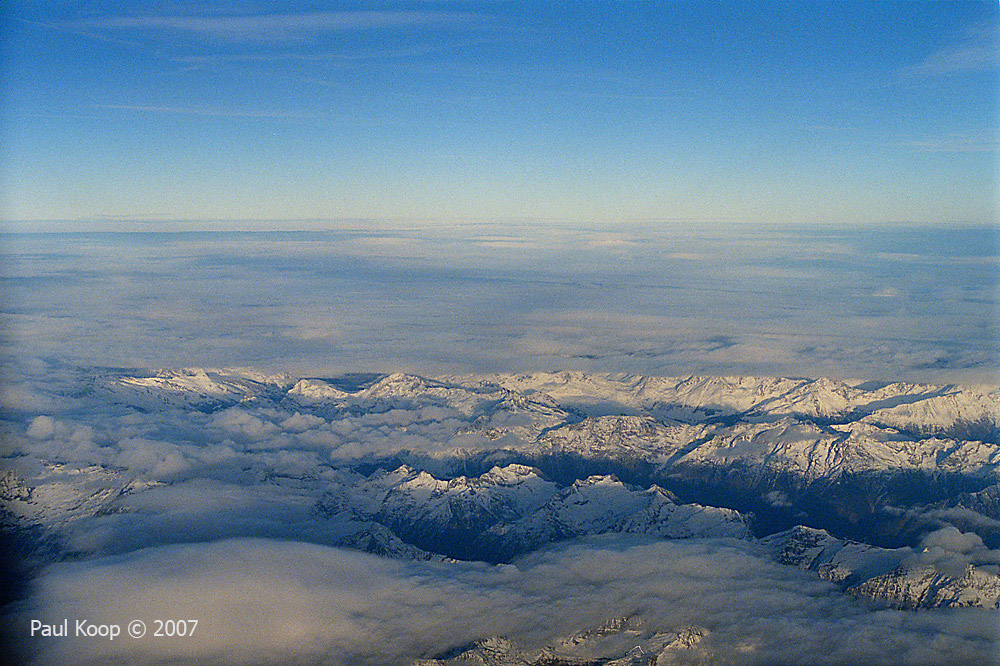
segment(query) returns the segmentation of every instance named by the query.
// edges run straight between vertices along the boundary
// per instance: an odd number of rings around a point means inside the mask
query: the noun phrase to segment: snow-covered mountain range
[[[569,636],[559,638],[540,648],[526,648],[507,638],[492,637],[460,650],[453,656],[417,660],[413,666],[458,666],[468,664],[479,666],[647,666],[659,663],[675,663],[674,658],[683,657],[685,663],[711,663],[712,651],[704,645],[704,640],[711,632],[704,627],[686,626],[665,630],[645,626],[641,619],[634,617],[617,617],[597,627],[586,629]]]
[[[576,481],[563,489],[542,477],[537,469],[514,464],[502,468],[496,467],[476,478],[439,479],[426,472],[403,466],[391,472],[379,471],[350,485],[344,484],[326,494],[316,507],[325,516],[374,521],[386,526],[409,543],[459,559],[504,561],[562,539],[613,532],[657,535],[666,538],[717,537],[747,537],[750,533],[747,519],[734,510],[680,503],[671,493],[654,485],[645,490],[628,486],[612,476],[593,476]]]
[[[187,369],[152,373],[95,371],[75,398],[46,412],[8,413],[3,428],[12,445],[0,484],[4,525],[22,545],[19,555],[29,570],[55,558],[115,553],[163,541],[199,541],[245,535],[299,539],[403,558],[505,562],[560,541],[598,534],[637,534],[669,539],[750,539],[773,561],[814,572],[848,594],[902,609],[967,605],[998,608],[1000,547],[998,389],[756,377],[656,377],[555,374],[420,377],[404,374],[303,378],[234,370]],[[680,639],[676,633],[643,640],[658,651]],[[471,645],[472,656],[495,648]]]

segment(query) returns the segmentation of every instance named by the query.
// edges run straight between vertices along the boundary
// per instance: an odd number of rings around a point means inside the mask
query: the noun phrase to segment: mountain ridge
[[[1000,547],[998,389],[762,377],[651,377],[565,373],[423,377],[404,373],[351,375],[342,381],[226,369],[188,368],[150,373],[98,370],[74,410],[31,415],[7,428],[19,445],[0,485],[4,525],[42,537],[36,559],[91,556],[179,531],[185,520],[203,522],[203,540],[243,535],[299,538],[398,558],[505,562],[563,540],[603,534],[638,534],[661,538],[757,540],[773,560],[813,572],[852,594],[900,608],[995,604],[993,567],[988,560],[942,572],[919,557],[921,540],[947,527],[975,535],[983,549]],[[210,522],[210,515],[233,516],[232,528]]]

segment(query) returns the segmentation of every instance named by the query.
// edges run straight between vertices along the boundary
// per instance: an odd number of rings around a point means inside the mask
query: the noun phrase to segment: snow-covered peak
[[[481,481],[495,485],[503,485],[510,486],[517,485],[532,479],[541,478],[539,471],[535,468],[524,465],[516,464],[510,464],[502,468],[495,466],[480,477]]]
[[[592,666],[598,664],[609,666],[649,666],[655,664],[686,663],[714,663],[713,654],[704,644],[711,631],[698,625],[685,625],[673,628],[651,627],[637,617],[618,617],[598,627],[586,628],[570,635],[557,638],[542,647],[530,647],[505,637],[492,637],[479,641],[452,658],[417,660],[412,666],[464,666],[469,664],[483,666]]]
[[[178,370],[162,370],[150,376],[121,376],[109,378],[98,383],[96,388],[100,393],[110,396],[117,401],[146,410],[154,410],[167,408],[216,409],[264,397],[277,398],[292,384],[287,375],[268,375],[254,371],[198,368],[185,368]]]
[[[362,392],[365,397],[404,396],[418,395],[426,392],[429,387],[428,382],[418,376],[397,372],[388,375]]]
[[[961,576],[950,576],[929,565],[903,565],[889,573],[874,577],[848,590],[851,594],[879,602],[891,607],[910,610],[931,608],[976,607],[996,609],[1000,607],[1000,579],[994,567],[990,569],[969,564]]]
[[[326,382],[316,379],[301,379],[287,392],[287,397],[306,403],[341,402],[347,398],[350,394],[339,389]]]
[[[844,584],[855,584],[877,575],[882,575],[896,568],[914,552],[910,548],[886,549],[836,538],[824,530],[799,525],[787,531],[772,535],[762,541],[773,559],[780,563],[815,572],[825,579]]]
[[[887,401],[888,405],[873,411],[861,421],[906,431],[920,436],[939,435],[997,442],[1000,438],[998,427],[1000,420],[1000,394],[969,389],[958,389],[945,390],[914,401]]]
[[[0,476],[0,496],[4,509],[19,520],[51,528],[56,525],[95,515],[105,510],[113,501],[126,494],[143,489],[155,484],[130,479],[115,471],[99,465],[84,466],[60,463],[48,463],[32,478],[22,478],[10,470],[5,470]]]
[[[588,415],[629,414],[645,411],[661,416],[691,421],[715,415],[756,415],[809,417],[824,420],[858,418],[885,409],[893,413],[879,416],[887,425],[931,422],[939,427],[938,434],[944,434],[957,423],[980,423],[979,429],[992,427],[995,435],[1000,395],[996,387],[959,387],[896,383],[879,385],[851,384],[827,378],[813,380],[772,377],[730,376],[645,377],[632,375],[588,375],[576,372],[492,376],[491,381],[520,393],[545,392],[563,406],[569,406]]]
[[[786,393],[767,398],[756,405],[753,411],[765,414],[805,416],[820,419],[831,419],[845,416],[856,409],[863,392],[836,380],[822,378],[803,383]]]

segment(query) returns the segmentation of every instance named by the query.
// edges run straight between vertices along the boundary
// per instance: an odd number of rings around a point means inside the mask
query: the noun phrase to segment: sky
[[[214,229],[224,221],[256,221],[256,228],[321,228],[336,220],[537,220],[602,225],[655,221],[990,225],[998,218],[998,6],[996,2],[575,2],[211,2],[160,0],[136,4],[15,0],[2,3],[0,217],[10,229],[112,228],[126,220],[156,228],[171,220]]]

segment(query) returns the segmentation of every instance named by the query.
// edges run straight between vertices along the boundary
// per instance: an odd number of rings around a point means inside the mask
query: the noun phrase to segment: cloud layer
[[[66,617],[125,624],[132,619],[199,619],[194,637],[105,640],[33,639],[39,664],[77,663],[328,664],[400,664],[498,634],[535,646],[622,615],[636,615],[667,630],[692,623],[712,631],[707,646],[716,660],[734,664],[952,664],[987,663],[992,657],[994,621],[992,612],[962,610],[924,614],[889,611],[871,612],[833,592],[832,586],[804,572],[794,572],[760,558],[747,543],[731,541],[656,542],[594,539],[531,555],[511,565],[452,564],[391,561],[364,554],[299,543],[247,540],[163,547],[106,560],[54,565],[38,583],[35,595],[18,609],[15,620],[23,624],[34,618],[52,621]]]
[[[730,236],[687,230],[636,230],[612,235],[576,229],[554,236],[542,229],[421,227],[300,234],[83,236],[11,236],[4,313],[11,362],[43,358],[84,365],[110,364],[129,367],[254,366],[303,373],[406,370],[424,374],[565,369],[675,375],[691,373],[855,377],[936,382],[996,380],[996,236],[991,230],[741,230]],[[12,373],[17,380],[31,372],[28,366]]]

